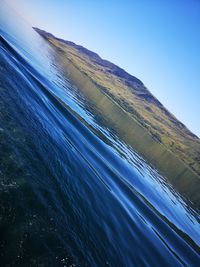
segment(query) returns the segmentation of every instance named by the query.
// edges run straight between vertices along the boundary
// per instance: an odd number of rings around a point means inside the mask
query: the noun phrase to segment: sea
[[[186,199],[176,191],[170,181],[141,156],[136,150],[120,138],[104,120],[103,114],[95,112],[92,104],[66,74],[58,59],[58,52],[29,25],[23,18],[3,2],[0,2],[0,266],[66,266],[117,267],[148,266],[152,267],[177,266],[200,267],[200,218],[198,209],[194,209]]]

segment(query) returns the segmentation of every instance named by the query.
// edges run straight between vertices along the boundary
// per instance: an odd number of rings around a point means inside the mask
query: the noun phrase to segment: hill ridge
[[[61,39],[56,37],[52,34],[43,30],[34,27],[34,30],[53,45],[69,59],[96,84],[107,94],[113,98],[123,109],[129,113],[143,126],[148,129],[151,135],[173,152],[191,168],[200,175],[200,139],[193,133],[167,109],[145,86],[142,81],[111,62],[101,58],[98,54],[80,45],[78,45],[73,42]]]

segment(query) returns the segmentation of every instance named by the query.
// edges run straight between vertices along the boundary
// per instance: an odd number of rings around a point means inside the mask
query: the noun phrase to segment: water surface
[[[103,115],[95,113],[91,103],[70,80],[57,59],[56,51],[51,47],[21,19],[5,5],[1,3],[0,18],[0,172],[0,257],[2,266],[69,266],[73,264],[77,266],[200,266],[199,250],[200,232],[198,211],[193,210],[167,179],[151,166],[131,147],[122,140],[103,119]]]

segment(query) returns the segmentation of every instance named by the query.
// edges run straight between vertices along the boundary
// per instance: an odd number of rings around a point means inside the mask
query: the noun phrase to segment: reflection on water
[[[2,266],[183,266],[199,266],[200,231],[198,214],[187,206],[181,196],[176,191],[171,176],[171,184],[142,158],[142,147],[146,147],[145,151],[156,161],[156,155],[151,154],[156,148],[163,161],[168,159],[167,152],[163,152],[135,122],[134,127],[130,127],[130,119],[114,104],[97,90],[86,80],[66,62],[62,62],[59,55],[38,35],[6,7],[2,4],[0,12],[0,88],[1,92],[0,97],[0,257]],[[184,186],[181,192],[190,197],[184,183],[179,183]],[[181,170],[177,172],[183,182],[187,174],[180,175]],[[76,84],[69,82],[72,77]],[[140,156],[134,151],[140,151]]]
[[[187,199],[191,204],[193,203],[195,208],[200,208],[200,196],[199,192],[200,188],[200,184],[199,177],[182,162],[170,152],[161,144],[154,140],[145,129],[141,126],[107,96],[101,92],[101,90],[85,75],[78,70],[62,53],[55,53],[55,59],[62,67],[62,73],[72,80],[73,82],[79,90],[79,98],[81,93],[87,102],[88,109],[94,114],[95,114],[98,121],[107,128],[112,129],[123,141],[131,146],[146,159],[164,175],[168,178],[169,182],[177,189],[179,193]]]

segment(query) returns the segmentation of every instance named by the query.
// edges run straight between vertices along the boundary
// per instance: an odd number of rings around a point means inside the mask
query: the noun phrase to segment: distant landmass
[[[98,87],[124,110],[135,119],[136,119],[138,123],[147,129],[151,136],[159,142],[163,144],[166,148],[172,152],[190,168],[197,174],[200,176],[200,139],[194,134],[182,123],[160,103],[160,101],[154,96],[151,93],[140,80],[126,72],[125,70],[108,61],[103,59],[97,54],[85,48],[70,41],[63,40],[54,36],[52,34],[37,28],[34,28],[37,32],[67,57],[79,70],[90,78]]]

